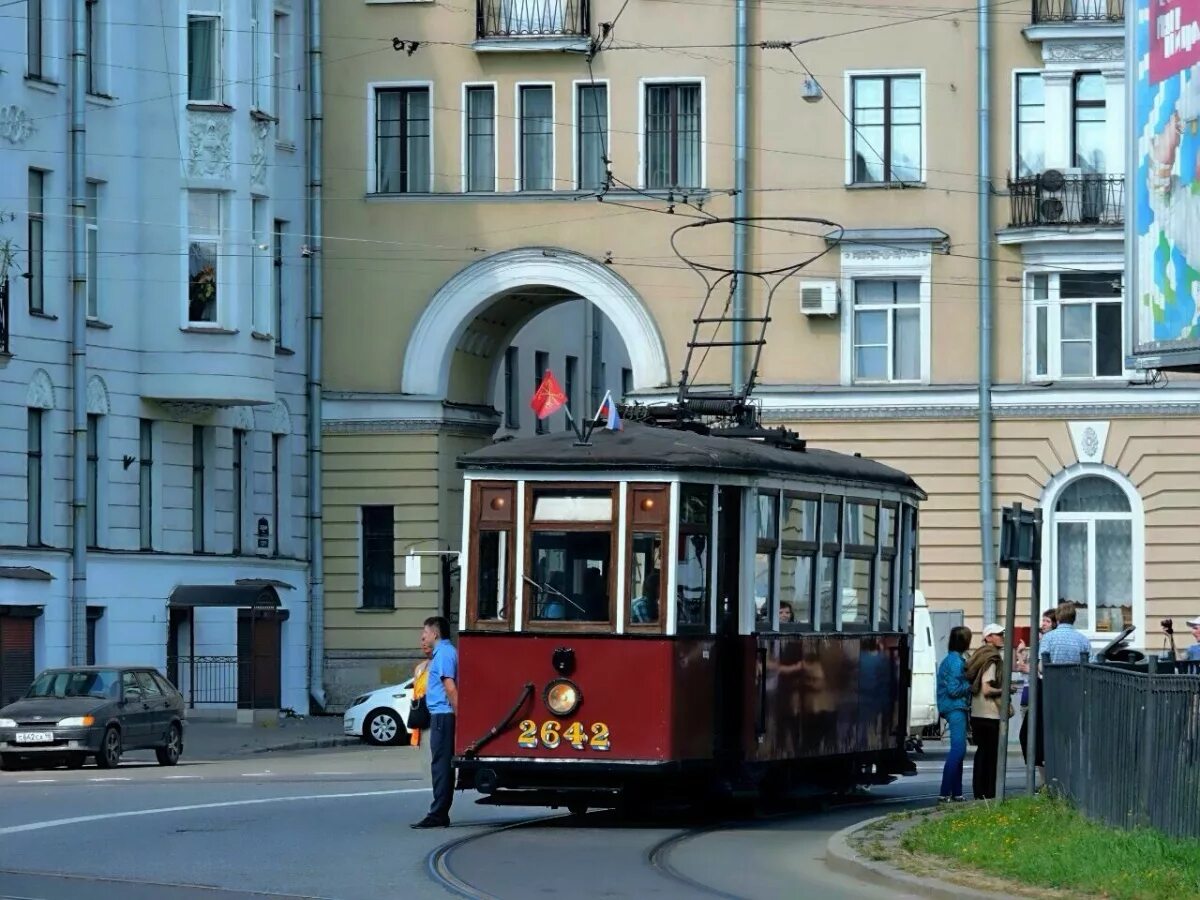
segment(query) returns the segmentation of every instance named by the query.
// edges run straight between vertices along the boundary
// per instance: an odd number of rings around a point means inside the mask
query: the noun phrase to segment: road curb
[[[357,745],[362,743],[361,739],[355,736],[303,739],[287,743],[255,748],[243,752],[249,754],[255,754],[329,748]]]
[[[842,829],[831,836],[827,843],[826,865],[835,871],[875,885],[935,900],[1009,900],[1011,895],[981,891],[927,877],[914,875],[886,863],[866,859],[850,845],[850,838],[855,834],[889,817],[879,816]]]

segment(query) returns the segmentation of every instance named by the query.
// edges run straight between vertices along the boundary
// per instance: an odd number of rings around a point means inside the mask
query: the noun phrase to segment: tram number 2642
[[[539,726],[534,720],[523,720],[519,726],[520,732],[517,743],[522,748],[535,749],[541,746],[551,749],[557,748],[564,741],[577,750],[582,750],[589,745],[595,751],[608,751],[610,747],[609,728],[604,722],[597,722],[586,728],[581,722],[574,722],[564,730],[562,723],[555,720],[547,720]]]

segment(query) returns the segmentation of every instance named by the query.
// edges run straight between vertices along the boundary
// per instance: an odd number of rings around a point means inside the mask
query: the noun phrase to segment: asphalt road
[[[916,776],[876,790],[852,806],[825,808],[817,805],[754,821],[716,823],[695,816],[628,822],[604,811],[577,818],[545,810],[496,809],[474,805],[472,793],[457,795],[450,829],[415,831],[407,827],[422,816],[431,799],[420,761],[411,749],[361,748],[293,754],[266,754],[252,759],[158,767],[151,762],[129,761],[116,770],[27,770],[0,774],[0,898],[30,900],[230,900],[263,896],[357,900],[454,897],[453,886],[477,896],[511,898],[584,892],[603,897],[880,898],[897,896],[828,871],[822,863],[827,836],[841,827],[900,807],[933,803],[940,771],[940,753],[932,748]]]

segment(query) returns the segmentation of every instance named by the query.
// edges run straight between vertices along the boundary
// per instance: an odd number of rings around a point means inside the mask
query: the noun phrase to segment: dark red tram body
[[[913,768],[906,755],[911,612],[916,579],[916,504],[925,495],[904,473],[857,457],[682,430],[629,424],[624,432],[597,432],[585,448],[570,434],[501,442],[462,458],[467,478],[456,759],[460,787],[479,789],[485,802],[583,807],[616,805],[631,794],[754,790],[809,786],[826,791],[885,780]]]

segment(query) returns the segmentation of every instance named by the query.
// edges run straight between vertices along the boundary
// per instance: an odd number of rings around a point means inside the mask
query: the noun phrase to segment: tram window
[[[874,549],[876,545],[878,508],[874,503],[865,503],[848,501],[846,505],[845,522],[845,544],[866,547]]]
[[[711,620],[709,579],[711,563],[710,551],[712,511],[712,486],[682,486],[680,494],[679,533],[676,573],[677,594],[676,599],[677,627],[687,629],[707,629]]]
[[[841,510],[841,499],[827,497],[824,501],[822,513],[822,522],[821,526],[822,542],[827,545],[837,545],[839,541]]]
[[[837,565],[837,557],[823,554],[819,561],[817,587],[820,629],[824,631],[837,631],[837,625],[835,618],[835,589]]]
[[[818,502],[816,498],[796,496],[785,496],[784,503],[781,537],[784,542],[802,542],[815,544],[817,540],[817,508]]]
[[[838,567],[842,551],[840,542],[842,514],[842,500],[838,497],[824,497],[821,507],[821,556],[818,568],[817,589],[818,596],[819,626],[823,631],[839,631],[836,618],[837,604],[837,584],[846,584],[844,574],[839,582]]]
[[[884,503],[881,507],[880,514],[880,547],[885,550],[889,548],[894,551],[897,546],[898,533],[896,529],[897,517],[897,508],[895,504]]]
[[[779,498],[777,494],[762,492],[757,495],[757,543],[755,561],[755,622],[757,630],[769,630],[773,628],[774,614],[774,605],[778,600],[775,589],[775,561],[778,544],[778,520]]]
[[[841,617],[843,629],[858,629],[869,628],[871,621],[871,595],[873,559],[843,556],[841,568]]]
[[[529,618],[533,621],[557,621],[603,623],[610,621],[610,577],[611,537],[608,531],[564,531],[538,530],[533,533],[531,540],[532,579],[536,584],[528,584],[531,600]]]
[[[894,554],[890,557],[885,556],[881,559],[879,574],[879,614],[877,631],[892,631],[892,586],[894,582],[894,577],[896,561]]]
[[[571,492],[546,491],[537,493],[533,521],[538,522],[573,523],[582,522],[611,523],[613,518],[612,493],[606,490],[602,492],[579,491]]]
[[[630,585],[631,607],[630,620],[632,624],[656,624],[660,621],[661,579],[663,540],[661,533],[638,533],[632,536]]]
[[[477,620],[482,621],[503,621],[507,619],[506,598],[509,582],[509,533],[505,531],[480,531],[479,536],[476,567],[477,579],[476,587],[477,609]]]
[[[779,593],[779,630],[784,631],[806,631],[812,628],[812,596],[814,565],[814,556],[808,554],[792,555],[785,549],[781,557]]]

